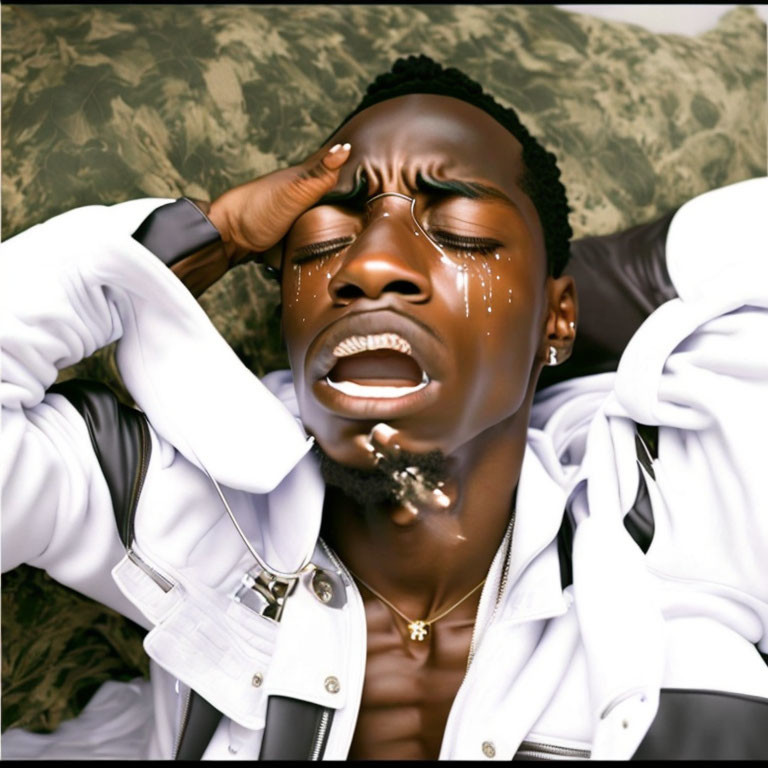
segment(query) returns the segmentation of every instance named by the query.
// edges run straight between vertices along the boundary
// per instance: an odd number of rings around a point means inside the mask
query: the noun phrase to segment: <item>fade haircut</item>
[[[549,274],[559,278],[571,254],[569,245],[573,232],[568,221],[569,207],[565,188],[560,179],[561,173],[554,154],[544,149],[521,122],[513,109],[502,106],[477,83],[454,67],[445,68],[425,55],[413,56],[397,60],[390,71],[380,75],[369,85],[361,102],[341,123],[333,132],[332,136],[355,115],[374,104],[403,95],[420,93],[450,96],[467,102],[483,110],[509,131],[521,143],[524,172],[519,182],[522,190],[532,201],[540,220],[544,237]]]

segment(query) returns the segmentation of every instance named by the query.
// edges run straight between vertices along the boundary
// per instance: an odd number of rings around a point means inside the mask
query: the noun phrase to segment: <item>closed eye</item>
[[[496,240],[484,238],[468,237],[460,237],[452,233],[442,230],[432,230],[427,234],[440,246],[456,251],[484,255],[499,249],[503,244]],[[296,249],[293,256],[292,263],[297,264],[304,263],[313,259],[331,256],[339,252],[353,243],[355,239],[352,235],[306,245]]]
[[[458,251],[463,251],[480,254],[486,254],[496,250],[504,244],[496,240],[486,238],[466,237],[461,237],[449,232],[442,230],[436,229],[430,231],[428,234],[438,245]]]
[[[310,244],[297,248],[294,253],[292,260],[293,264],[300,264],[313,259],[332,255],[342,250],[350,245],[355,240],[354,236],[347,236]]]

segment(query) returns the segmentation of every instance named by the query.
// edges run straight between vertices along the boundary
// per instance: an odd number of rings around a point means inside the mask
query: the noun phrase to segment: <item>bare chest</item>
[[[434,624],[424,642],[412,640],[404,621],[380,603],[368,602],[366,606],[367,636],[367,663],[360,711],[349,759],[436,759],[439,753],[447,719],[453,702],[465,674],[474,621],[474,612],[444,619]]]

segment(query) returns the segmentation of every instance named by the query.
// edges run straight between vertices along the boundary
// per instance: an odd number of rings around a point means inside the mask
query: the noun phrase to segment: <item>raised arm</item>
[[[284,433],[278,463],[254,474],[254,490],[273,487],[306,451],[305,437],[289,413],[274,408],[267,392],[238,360],[167,266],[197,295],[234,265],[260,256],[283,237],[297,216],[332,188],[349,151],[343,148],[318,152],[301,165],[265,176],[227,193],[210,207],[210,221],[190,202],[139,200],[110,207],[94,206],[73,210],[23,232],[2,245],[2,385],[3,571],[25,562],[48,570],[55,578],[120,610],[125,607],[106,573],[122,556],[123,548],[116,533],[109,492],[82,418],[61,394],[46,394],[61,369],[76,363],[117,339],[119,365],[126,384],[155,427],[154,414],[161,422],[157,433],[174,446],[185,441],[188,413],[195,408],[194,397],[219,396],[226,391],[253,394],[254,410],[244,421]],[[183,223],[172,226],[180,208],[196,235],[185,240]],[[186,244],[163,266],[169,241]],[[165,226],[165,237],[152,239],[148,222]],[[231,417],[223,406],[224,432]]]

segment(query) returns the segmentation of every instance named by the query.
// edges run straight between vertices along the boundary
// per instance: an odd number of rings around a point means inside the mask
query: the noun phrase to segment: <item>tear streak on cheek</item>
[[[497,251],[492,257],[469,255],[460,259],[449,256],[444,250],[438,249],[440,253],[440,262],[456,270],[455,289],[463,299],[465,314],[466,319],[470,318],[470,276],[475,287],[479,281],[479,289],[482,295],[484,314],[491,315],[495,306],[494,299],[494,284],[502,278],[496,265],[501,260],[501,256]],[[512,304],[512,289],[508,289],[508,303]],[[501,290],[497,285],[497,297]],[[511,257],[507,256],[505,261],[511,261]],[[486,330],[486,335],[491,335],[490,330]]]

